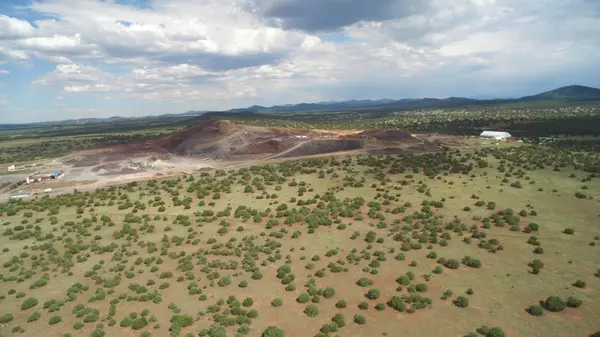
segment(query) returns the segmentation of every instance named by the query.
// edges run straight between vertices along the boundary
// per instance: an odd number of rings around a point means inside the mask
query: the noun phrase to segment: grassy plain
[[[0,205],[1,225],[0,335],[49,336],[261,336],[269,326],[277,326],[288,336],[462,336],[483,326],[501,327],[506,336],[586,336],[600,329],[600,258],[599,249],[600,182],[597,174],[583,171],[598,164],[598,155],[588,155],[588,166],[577,165],[583,158],[533,147],[519,145],[466,151],[449,150],[436,154],[370,157],[324,158],[250,167],[119,186],[95,191]],[[541,316],[533,316],[525,310],[552,296],[581,299],[582,305],[553,313],[545,307]],[[536,275],[528,263],[539,258],[544,265]],[[346,324],[334,324],[330,325],[335,314],[342,314]],[[459,295],[468,299],[468,307],[459,307]],[[22,307],[29,297],[37,300],[31,308]],[[356,285],[361,278],[372,280],[368,286]],[[479,261],[469,268],[465,255]],[[482,336],[502,336],[481,329]],[[583,288],[572,285],[578,280],[586,282]],[[60,322],[51,325],[53,315],[61,318]],[[392,304],[395,295],[404,305]],[[532,252],[542,246],[543,253]]]

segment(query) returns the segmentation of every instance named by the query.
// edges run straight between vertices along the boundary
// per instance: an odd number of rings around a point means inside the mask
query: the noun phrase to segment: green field
[[[449,150],[433,154],[370,157],[364,156],[324,158],[217,171],[115,187],[89,192],[13,202],[1,205],[1,309],[2,336],[272,336],[360,336],[587,336],[600,329],[600,226],[599,153],[524,145],[472,150]]]

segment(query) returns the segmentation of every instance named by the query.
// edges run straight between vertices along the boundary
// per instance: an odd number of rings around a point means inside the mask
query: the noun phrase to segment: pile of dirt
[[[369,138],[383,141],[394,142],[414,142],[419,141],[409,133],[399,130],[379,130],[377,131],[365,131],[355,135],[362,138]]]
[[[361,149],[365,144],[364,140],[345,140],[341,139],[339,140],[316,140],[303,143],[292,149],[280,155],[279,157],[284,158],[315,155],[319,154]]]

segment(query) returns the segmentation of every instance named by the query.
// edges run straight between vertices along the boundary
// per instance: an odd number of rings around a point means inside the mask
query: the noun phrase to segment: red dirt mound
[[[146,156],[160,154],[170,154],[232,160],[244,160],[270,158],[285,158],[301,156],[308,156],[343,151],[380,148],[381,150],[372,153],[398,153],[420,151],[432,151],[435,147],[434,143],[425,144],[420,140],[401,130],[390,130],[368,131],[350,134],[320,130],[308,130],[288,128],[264,127],[234,124],[226,120],[204,120],[171,136],[156,140],[114,146],[87,152],[88,157],[102,155],[102,162],[94,165],[105,164],[138,156]],[[398,149],[404,145],[410,146],[404,150]]]

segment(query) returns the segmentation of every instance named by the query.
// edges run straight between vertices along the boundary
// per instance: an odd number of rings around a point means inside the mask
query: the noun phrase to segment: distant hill
[[[521,100],[569,100],[573,101],[582,100],[600,100],[600,89],[585,86],[577,85],[571,85],[562,87],[535,95],[531,96],[527,96],[520,99]]]
[[[12,130],[29,127],[33,125],[51,125],[56,123],[79,124],[113,122],[126,119],[146,119],[165,118],[170,119],[219,116],[232,114],[238,116],[242,114],[249,116],[263,112],[275,113],[280,112],[309,111],[333,111],[337,110],[341,112],[351,109],[418,109],[452,108],[469,107],[536,107],[556,107],[571,104],[600,104],[600,89],[596,88],[578,85],[569,85],[535,95],[518,98],[486,99],[480,99],[459,97],[437,98],[407,98],[394,100],[387,98],[372,100],[325,101],[316,103],[306,103],[279,105],[269,107],[256,105],[245,108],[238,108],[225,111],[200,111],[192,110],[182,113],[172,113],[140,117],[121,117],[72,119],[65,121],[59,121],[25,124],[0,124],[0,130]]]
[[[443,108],[478,106],[511,105],[509,104],[522,105],[529,105],[543,106],[544,104],[553,106],[557,103],[567,103],[596,102],[600,103],[600,89],[578,85],[572,85],[563,87],[531,96],[527,96],[519,98],[487,99],[477,99],[460,97],[438,98],[426,98],[404,99],[394,100],[390,99],[368,100],[354,100],[329,102],[289,104],[268,107],[255,105],[244,109],[232,109],[227,112],[247,111],[262,112],[277,112],[331,110],[358,108],[389,108],[410,109]]]

